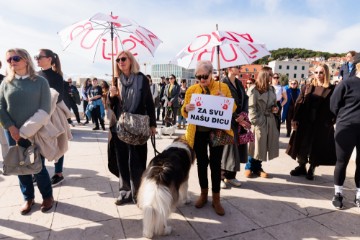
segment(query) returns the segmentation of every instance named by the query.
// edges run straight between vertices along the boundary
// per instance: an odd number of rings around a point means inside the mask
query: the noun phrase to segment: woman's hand
[[[188,104],[185,106],[185,111],[188,112],[189,112],[195,109],[195,104],[190,104],[192,103]]]
[[[217,95],[219,96],[226,97],[223,93],[219,90]]]
[[[278,113],[279,109],[277,106],[272,106],[272,110],[271,108],[272,112],[273,113]]]
[[[117,95],[117,90],[116,86],[112,86],[109,88],[110,96],[111,97],[113,97]]]
[[[21,137],[20,138],[19,129],[13,125],[8,128],[8,129],[12,138],[17,142],[19,141]]]
[[[150,127],[150,134],[151,136],[155,136],[156,134],[156,127]]]

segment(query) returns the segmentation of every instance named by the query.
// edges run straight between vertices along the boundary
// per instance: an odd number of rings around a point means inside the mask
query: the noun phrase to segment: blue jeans
[[[63,167],[64,157],[63,155],[62,157],[60,157],[58,161],[54,164],[55,168],[55,174],[60,173],[64,172],[63,171]]]
[[[181,115],[179,115],[178,118],[178,123],[180,126],[182,122],[185,126],[186,122],[186,118],[185,118]]]
[[[245,170],[251,170],[253,172],[257,172],[261,170],[262,170],[262,161],[252,158],[254,157],[248,156],[248,160],[245,166]]]
[[[42,170],[38,173],[33,175],[36,177],[38,189],[39,189],[43,199],[44,199],[48,198],[52,196],[52,189],[50,177],[48,172],[45,166],[45,160],[43,156],[41,156],[42,164]],[[34,187],[32,179],[32,175],[20,175],[18,176],[20,188],[23,195],[25,201],[30,200],[35,198],[34,193]],[[15,141],[11,136],[9,131],[5,130],[5,136],[10,147],[16,145]],[[18,143],[19,145],[23,147],[27,147],[31,145],[31,141],[24,139],[20,139]]]

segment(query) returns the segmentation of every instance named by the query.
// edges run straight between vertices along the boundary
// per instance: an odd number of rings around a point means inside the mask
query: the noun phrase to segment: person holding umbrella
[[[136,204],[136,199],[141,180],[142,175],[146,168],[147,154],[147,144],[139,145],[131,145],[122,141],[117,137],[116,130],[116,122],[122,111],[129,112],[135,114],[149,115],[150,121],[151,135],[155,136],[156,132],[156,127],[155,108],[150,89],[149,81],[145,75],[139,71],[140,67],[132,53],[128,51],[121,51],[116,57],[115,75],[117,78],[117,86],[110,86],[109,102],[110,106],[109,112],[111,113],[110,122],[110,133],[108,149],[108,157],[109,165],[116,160],[118,171],[116,174],[119,178],[119,195],[114,204],[121,205],[132,201]]]
[[[212,196],[213,200],[212,205],[216,213],[221,216],[225,214],[225,211],[220,202],[221,163],[222,154],[224,146],[219,146],[213,147],[210,143],[210,133],[212,128],[202,126],[198,126],[193,124],[188,124],[184,138],[195,151],[197,158],[197,166],[199,183],[201,188],[201,194],[195,204],[196,209],[204,207],[208,199],[208,178],[207,170],[210,163],[212,188]],[[190,102],[192,94],[196,94],[219,95],[232,98],[229,88],[225,83],[217,82],[212,78],[213,68],[211,61],[199,61],[195,70],[195,78],[199,80],[199,84],[191,85],[186,92],[183,106],[181,110],[182,115],[187,118],[189,112],[195,110],[195,104]],[[232,129],[226,131],[229,135],[234,136]],[[233,111],[235,111],[236,105],[235,103]]]

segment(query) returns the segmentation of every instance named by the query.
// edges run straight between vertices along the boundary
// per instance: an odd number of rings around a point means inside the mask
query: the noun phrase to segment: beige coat
[[[249,89],[249,118],[252,124],[252,129],[255,135],[255,141],[249,144],[249,156],[261,161],[265,161],[268,159],[270,160],[279,156],[279,132],[276,126],[274,115],[271,111],[272,106],[276,106],[276,97],[275,93],[272,88],[267,92],[260,94],[254,86]]]
[[[50,89],[51,91],[51,108],[50,115],[42,110],[37,111],[32,117],[28,119],[20,129],[20,133],[21,137],[28,139],[36,144],[39,148],[41,153],[44,157],[50,161],[57,160],[62,156],[63,156],[68,149],[68,141],[72,139],[71,131],[68,124],[67,119],[70,115],[70,113],[63,101],[56,103],[58,98],[58,93],[54,89]]]

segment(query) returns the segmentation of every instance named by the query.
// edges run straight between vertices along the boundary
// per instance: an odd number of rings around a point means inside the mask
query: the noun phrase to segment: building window
[[[282,69],[282,65],[279,65],[279,69]]]
[[[243,78],[243,76],[244,75],[240,74],[240,78]]]
[[[305,66],[302,66],[302,70],[305,70]]]
[[[250,70],[247,68],[244,70],[247,72]]]
[[[254,78],[254,74],[253,75],[252,73],[251,78]]]
[[[254,72],[256,72],[256,68],[254,68]]]
[[[294,70],[297,70],[297,66],[294,66]]]
[[[301,78],[304,78],[304,74],[301,74]]]
[[[294,78],[298,77],[297,76],[297,74],[294,74]]]
[[[286,68],[288,71],[290,69],[289,65],[287,65]]]

